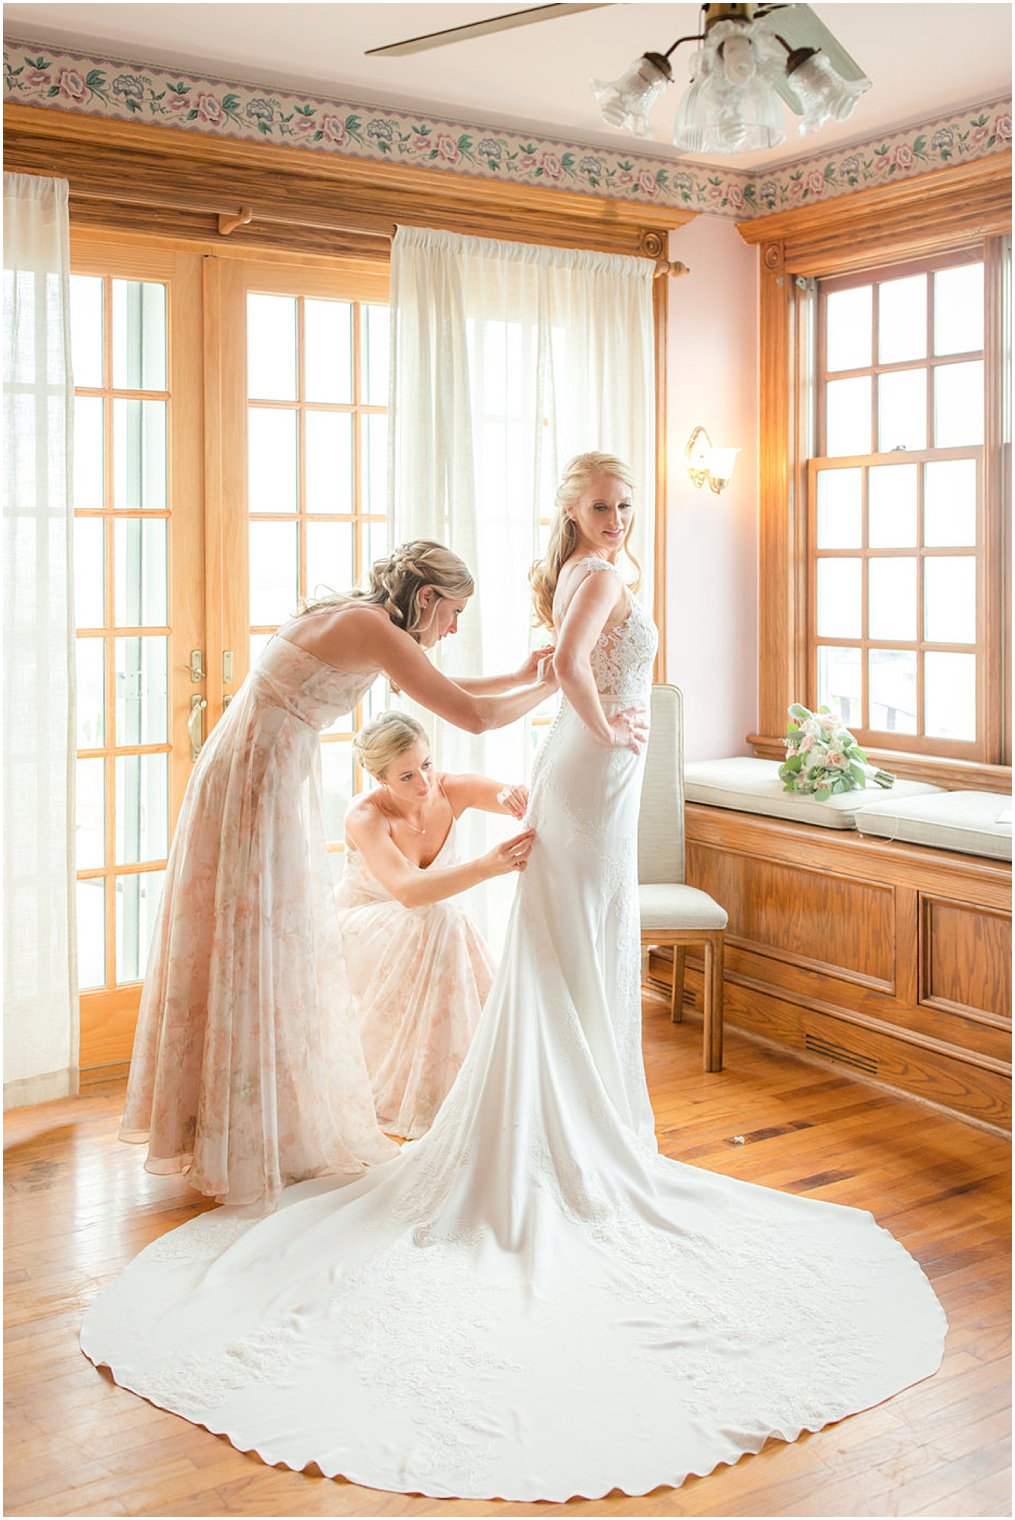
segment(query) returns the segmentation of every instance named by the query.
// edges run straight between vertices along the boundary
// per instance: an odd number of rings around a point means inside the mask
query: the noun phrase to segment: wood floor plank
[[[1010,1291],[1008,1254],[1010,1153],[1007,1141],[917,1104],[795,1060],[729,1032],[726,1070],[708,1075],[700,1070],[700,1028],[670,1025],[666,1004],[646,997],[644,1008],[646,1062],[663,1152],[708,1170],[869,1210],[922,1262],[949,1316],[950,1330],[941,1372],[893,1399],[788,1446],[778,1442],[704,1478],[635,1499],[619,1494],[563,1506],[570,1516],[979,1515],[1010,1513]],[[562,1506],[430,1501],[266,1467],[210,1434],[120,1390],[81,1356],[76,1341],[81,1315],[100,1287],[152,1240],[209,1207],[180,1177],[153,1177],[143,1170],[143,1153],[116,1138],[126,1068],[88,1077],[81,1096],[5,1115],[6,1412],[6,1510],[9,1515],[275,1515],[495,1517],[561,1515]]]

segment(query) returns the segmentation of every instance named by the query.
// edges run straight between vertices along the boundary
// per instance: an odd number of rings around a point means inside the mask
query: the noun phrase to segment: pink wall
[[[730,222],[701,216],[670,235],[670,259],[686,262],[692,273],[671,281],[669,296],[668,451],[667,679],[683,689],[685,701],[685,754],[688,761],[747,753],[746,734],[757,730],[757,544],[758,326],[757,250],[745,244]],[[683,450],[693,428],[703,424],[715,445],[741,447],[733,480],[721,495],[694,488],[683,464]]]

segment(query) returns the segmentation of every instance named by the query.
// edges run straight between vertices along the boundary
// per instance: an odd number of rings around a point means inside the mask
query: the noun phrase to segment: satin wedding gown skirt
[[[343,878],[335,893],[341,954],[337,977],[349,992],[372,1086],[378,1120],[386,1132],[414,1140],[427,1133],[465,1058],[494,975],[489,950],[465,912],[453,899],[406,909],[374,878],[359,851],[347,843]],[[446,840],[426,870],[448,867],[460,863],[457,822],[453,819]]]
[[[503,957],[467,1059],[429,1134],[353,1183],[309,1182],[287,1190],[275,1215],[255,1225],[224,1209],[191,1221],[148,1247],[97,1299],[83,1323],[82,1348],[122,1385],[276,1464],[320,1469],[370,1487],[442,1497],[554,1500],[651,1491],[758,1450],[771,1435],[788,1440],[881,1401],[938,1368],[946,1319],[919,1265],[865,1212],[745,1184],[658,1155],[641,1052],[635,837],[642,763],[629,752],[599,748],[565,702],[537,759],[529,814],[538,838],[513,904]],[[607,709],[648,699],[655,630],[634,603],[625,622],[596,645],[593,667]]]
[[[178,819],[154,931],[134,1046],[120,1138],[148,1145],[146,1168],[153,1173],[185,1173],[193,1187],[226,1203],[272,1206],[286,1183],[330,1172],[361,1174],[365,1165],[396,1155],[396,1146],[378,1130],[361,1044],[333,970],[339,953],[321,803],[319,732],[355,706],[375,677],[336,670],[279,635],[272,639],[199,754]]]

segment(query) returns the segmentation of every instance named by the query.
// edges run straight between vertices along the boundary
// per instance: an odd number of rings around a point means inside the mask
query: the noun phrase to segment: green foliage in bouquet
[[[823,706],[814,713],[801,704],[793,702],[788,709],[790,720],[786,737],[787,755],[778,772],[785,791],[811,795],[818,801],[827,800],[830,796],[866,787],[868,779],[885,788],[893,786],[894,776],[869,764],[853,735],[844,727],[839,716]]]

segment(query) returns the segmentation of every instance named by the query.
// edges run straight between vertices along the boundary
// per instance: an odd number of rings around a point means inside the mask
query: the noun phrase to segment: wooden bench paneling
[[[687,880],[713,895],[729,911],[724,1002],[730,1024],[994,1126],[1011,1128],[1011,865],[1001,862],[690,803],[686,810]],[[669,982],[669,960],[661,950],[650,957],[650,978]],[[688,968],[688,992],[698,997],[701,973],[692,958]]]

